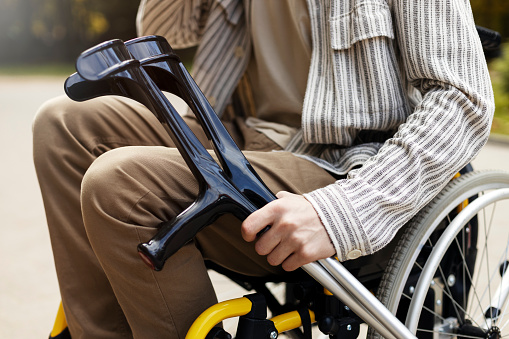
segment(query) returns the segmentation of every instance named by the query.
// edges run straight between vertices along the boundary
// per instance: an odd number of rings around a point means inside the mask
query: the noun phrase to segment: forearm
[[[327,187],[313,192],[306,196],[318,212],[334,243],[339,257],[343,260],[349,259],[347,254],[358,248],[363,255],[370,254],[385,246],[402,226],[434,197],[455,173],[474,158],[486,140],[489,132],[490,117],[487,111],[475,111],[465,98],[461,98],[455,90],[430,94],[428,101],[433,104],[442,97],[454,96],[454,103],[448,102],[447,117],[435,118],[441,115],[439,106],[430,111],[424,107],[415,113],[393,138],[386,142],[378,154],[367,162],[358,170],[354,170],[347,178]]]
[[[494,109],[492,92],[489,77],[468,5],[462,0],[440,1],[428,1],[424,7],[421,1],[405,1],[391,3],[397,39],[404,67],[404,75],[422,94],[422,100],[395,135],[385,143],[377,155],[369,159],[360,169],[352,171],[347,178],[327,187],[310,193],[306,197],[314,206],[333,241],[341,260],[352,259],[347,255],[357,249],[364,255],[372,253],[386,245],[403,225],[437,194],[456,172],[473,159],[487,139]],[[443,8],[443,12],[433,13],[438,8]]]

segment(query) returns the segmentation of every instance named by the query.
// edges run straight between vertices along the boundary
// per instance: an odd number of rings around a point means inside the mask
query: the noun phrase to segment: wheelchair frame
[[[454,220],[448,224],[446,230],[434,247],[432,254],[426,262],[426,266],[420,276],[419,283],[415,285],[415,293],[421,301],[413,301],[409,308],[408,315],[419,313],[423,298],[433,280],[433,276],[444,252],[455,238],[455,234],[464,228],[466,223],[479,213],[481,209],[489,203],[503,199],[509,199],[509,173],[494,171],[468,173],[452,181],[444,191],[446,194],[440,194],[434,202],[429,204],[423,211],[427,209],[438,212],[431,216],[432,226],[422,231],[428,235],[415,237],[422,239],[416,249],[424,246],[426,238],[437,229],[437,224],[453,211],[459,212]],[[249,314],[255,306],[258,309],[266,309],[265,301],[258,299],[248,299],[250,296],[219,303],[206,310],[195,322],[190,329],[186,338],[226,338],[221,330],[213,327],[218,323],[229,318],[239,316],[249,322],[273,324],[275,331],[264,331],[265,336],[256,336],[254,332],[236,338],[271,338],[276,335],[302,326],[302,313],[295,311],[286,312],[266,320],[266,313],[253,315]],[[318,277],[318,282],[334,293],[333,299],[338,298],[345,302],[340,306],[347,306],[370,326],[375,329],[382,328],[379,332],[385,338],[408,338],[408,336],[397,334],[393,335],[391,331],[392,321],[377,320],[377,315],[381,320],[378,309],[373,308],[368,309],[362,306],[362,293],[367,291],[368,295],[364,303],[375,297],[364,287],[362,283],[351,275],[345,267],[333,259],[326,259],[323,267],[340,267],[337,271],[346,276],[346,281],[342,282],[337,280],[330,275]],[[50,338],[69,338],[63,310],[61,305]],[[383,306],[376,298],[375,306],[390,314],[397,322],[402,323],[390,313],[395,311],[385,301]],[[415,334],[418,316],[407,317],[406,326]],[[484,191],[491,191],[470,203],[468,199]],[[457,187],[458,194],[447,196],[447,189]],[[504,277],[501,286],[503,290],[508,288],[508,279]],[[310,322],[314,321],[315,313],[310,311]],[[356,338],[357,333],[353,330],[350,334],[352,338]],[[299,334],[295,334],[294,338],[304,338]],[[411,265],[403,265],[407,271]],[[373,312],[364,318],[367,312]],[[361,293],[359,297],[354,293]]]

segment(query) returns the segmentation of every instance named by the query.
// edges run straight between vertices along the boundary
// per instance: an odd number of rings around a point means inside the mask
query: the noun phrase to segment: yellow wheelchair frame
[[[227,319],[246,315],[252,310],[252,302],[245,296],[240,298],[224,301],[212,306],[202,313],[195,321],[190,328],[185,339],[205,339],[214,326]],[[278,334],[300,327],[302,323],[300,315],[297,311],[292,311],[281,315],[275,316],[269,320],[273,322]],[[67,325],[62,303],[60,303],[54,325],[49,338],[62,338],[66,335]],[[314,312],[309,311],[310,319],[312,323],[316,322]]]

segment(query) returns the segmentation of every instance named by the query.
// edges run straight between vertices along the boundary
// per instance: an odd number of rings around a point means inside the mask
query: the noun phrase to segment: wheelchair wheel
[[[501,171],[470,172],[451,181],[441,193],[412,219],[406,228],[380,282],[377,296],[385,306],[410,328],[417,328],[417,338],[499,338],[509,335],[509,274],[505,274],[509,269],[509,228],[503,214],[509,212],[509,174]],[[367,338],[380,338],[379,334],[370,329]],[[408,310],[411,304],[414,311]]]

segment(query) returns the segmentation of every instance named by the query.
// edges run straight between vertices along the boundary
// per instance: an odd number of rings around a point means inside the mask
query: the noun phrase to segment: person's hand
[[[284,270],[292,271],[308,263],[321,259],[327,258],[335,254],[335,250],[327,232],[310,202],[302,196],[282,191],[276,195],[278,199],[269,203],[246,218],[241,227],[243,239],[249,242],[256,240],[255,249],[259,255],[267,255],[267,262],[274,266],[281,264]],[[268,225],[272,226],[257,239],[257,234]]]

